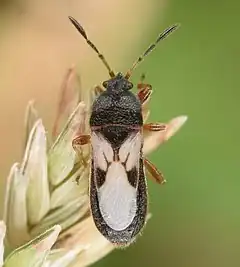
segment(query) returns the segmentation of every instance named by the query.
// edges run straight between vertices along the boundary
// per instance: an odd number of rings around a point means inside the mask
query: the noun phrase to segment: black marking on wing
[[[95,173],[96,177],[95,175],[96,180],[97,188],[99,188],[104,184],[106,177],[106,172],[100,169],[101,168],[96,168]]]
[[[136,188],[138,181],[138,172],[136,167],[133,168],[133,169],[127,172],[127,174],[128,180],[131,185]]]
[[[134,136],[132,133],[140,131],[138,130],[131,130],[130,132],[128,126],[110,126],[112,125],[104,127],[102,130],[96,130],[95,132],[96,134],[100,134],[111,146],[113,150],[114,154],[114,156],[113,160],[115,161],[119,161],[119,150],[121,146],[126,140],[128,138],[132,138],[133,140]],[[138,172],[137,167],[129,171],[127,171],[128,180],[131,185],[136,188],[138,181]],[[96,167],[96,175],[95,180],[96,178],[97,187],[99,188],[102,186],[105,181],[106,172]],[[122,163],[126,170],[125,166],[130,154],[130,151],[126,158],[125,162],[122,162]],[[107,158],[105,154],[104,155],[105,160],[107,163],[107,168],[108,168],[110,164],[107,160]]]

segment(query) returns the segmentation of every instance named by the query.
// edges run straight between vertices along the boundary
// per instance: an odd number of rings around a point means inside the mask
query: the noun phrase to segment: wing
[[[110,228],[116,231],[120,231],[125,229],[132,223],[137,211],[137,202],[139,171],[139,163],[141,155],[142,143],[142,136],[140,132],[132,132],[117,150],[114,146],[115,145],[108,142],[100,132],[92,132],[93,162],[93,166],[95,183],[97,190],[97,194],[99,210],[104,221]]]

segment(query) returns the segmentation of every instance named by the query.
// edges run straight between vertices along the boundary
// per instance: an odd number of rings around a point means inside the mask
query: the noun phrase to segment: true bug
[[[101,60],[108,70],[110,78],[102,84],[104,88],[100,94],[93,103],[89,122],[91,131],[90,135],[82,134],[78,135],[73,141],[73,147],[76,148],[91,142],[92,150],[90,185],[90,205],[93,219],[98,230],[111,242],[117,245],[122,246],[130,244],[143,227],[146,219],[148,202],[146,181],[145,176],[144,165],[158,183],[162,184],[165,181],[161,173],[157,170],[153,164],[143,157],[142,149],[143,145],[143,130],[154,131],[164,131],[167,125],[161,124],[143,124],[142,111],[141,107],[151,94],[152,89],[151,85],[142,82],[138,84],[139,91],[137,97],[129,90],[133,88],[133,84],[129,80],[132,72],[141,61],[155,48],[157,44],[175,30],[179,25],[173,25],[161,33],[157,39],[137,60],[126,74],[119,73],[116,75],[110,67],[106,60],[93,43],[89,40],[85,31],[81,25],[73,18],[69,17],[72,23],[87,42],[98,55]]]

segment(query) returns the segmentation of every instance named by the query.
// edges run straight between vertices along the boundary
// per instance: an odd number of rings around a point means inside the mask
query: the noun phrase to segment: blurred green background
[[[158,186],[149,180],[150,211],[153,215],[143,233],[132,246],[123,250],[116,250],[94,265],[98,267],[119,266],[138,266],[191,267],[240,266],[240,193],[240,158],[239,151],[240,77],[240,36],[238,28],[240,21],[240,2],[235,0],[223,1],[208,1],[172,0],[167,2],[163,13],[162,6],[158,0],[148,1],[154,8],[151,27],[139,28],[141,42],[131,52],[132,56],[126,59],[126,63],[122,62],[122,66],[127,69],[135,58],[156,36],[164,28],[176,22],[181,22],[181,28],[168,39],[161,44],[158,49],[142,63],[134,73],[133,80],[137,82],[142,72],[146,73],[146,81],[152,84],[154,92],[151,102],[151,121],[166,121],[178,115],[189,115],[189,120],[181,131],[157,151],[149,157],[164,174],[168,182],[163,186]],[[11,152],[16,151],[13,157],[8,157],[8,163],[3,156],[1,166],[5,172],[20,153],[20,140],[17,144],[15,138],[10,142],[3,142]],[[40,109],[45,117],[52,118],[49,111],[53,99],[42,100],[43,92],[39,90],[32,94],[48,107]],[[19,130],[22,125],[23,109],[30,96],[21,96],[25,102],[12,111],[19,114],[13,123]],[[116,27],[115,31],[122,31],[127,34],[132,33],[124,28]],[[124,23],[124,10],[118,18],[120,23]],[[97,29],[96,21],[92,21],[90,27]],[[149,19],[141,14],[142,24]],[[11,93],[14,101],[18,102],[18,96]],[[65,67],[60,70],[60,78],[65,72]],[[97,61],[96,57],[90,52],[93,62]],[[9,119],[13,118],[13,113],[7,112]],[[112,54],[121,53],[118,47]],[[5,109],[2,107],[1,113],[6,117]],[[1,131],[5,131],[6,126],[3,122]],[[51,53],[53,63],[57,56]],[[57,50],[58,42],[52,46]],[[100,64],[102,73],[106,72]],[[118,43],[122,49],[121,39]],[[110,43],[105,39],[105,43]]]
[[[160,23],[157,15],[155,19],[155,26],[150,29],[140,45],[142,50],[152,40],[162,28],[176,22],[181,22],[181,28],[162,44],[137,70],[134,76],[136,81],[142,72],[146,72],[147,80],[153,85],[154,91],[151,104],[152,112],[151,121],[165,121],[177,115],[186,114],[190,117],[187,123],[179,133],[157,151],[149,157],[163,172],[167,180],[167,185],[160,187],[149,180],[150,204],[150,210],[153,216],[147,225],[143,234],[134,245],[124,251],[116,251],[94,266],[162,266],[166,267],[211,266],[240,266],[240,159],[239,152],[240,144],[239,140],[240,90],[240,35],[238,29],[240,22],[239,10],[240,5],[239,1],[183,1],[171,0],[164,14],[164,21]]]

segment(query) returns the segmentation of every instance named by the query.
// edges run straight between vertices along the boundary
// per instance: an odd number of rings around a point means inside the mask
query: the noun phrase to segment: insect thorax
[[[130,91],[124,91],[117,94],[109,91],[105,91],[97,98],[93,104],[92,109],[92,113],[90,119],[90,126],[103,126],[109,124],[135,125],[141,126],[143,124],[142,115],[141,104],[137,97]]]

